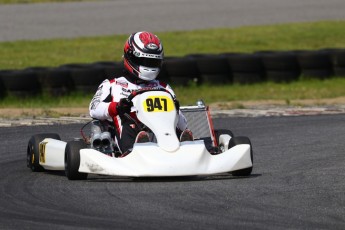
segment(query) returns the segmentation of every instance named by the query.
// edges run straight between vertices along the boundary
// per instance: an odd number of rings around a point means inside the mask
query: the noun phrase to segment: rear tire
[[[82,141],[68,141],[65,150],[65,173],[66,177],[70,180],[83,180],[87,179],[88,174],[86,173],[81,173],[78,171],[80,164],[80,150],[86,148],[86,144]]]
[[[238,136],[238,137],[231,138],[229,142],[229,149],[237,145],[244,144],[249,144],[250,146],[250,152],[252,164],[253,162],[253,151],[251,142],[249,138],[247,137],[242,136]],[[231,172],[232,175],[235,176],[248,176],[251,174],[253,167],[254,166],[247,168]]]
[[[28,143],[27,152],[27,167],[31,169],[33,172],[37,172],[44,171],[44,169],[39,163],[39,143],[43,141],[46,138],[50,138],[54,139],[61,140],[60,136],[58,134],[54,133],[43,133],[45,134],[41,134],[33,135],[30,139]]]

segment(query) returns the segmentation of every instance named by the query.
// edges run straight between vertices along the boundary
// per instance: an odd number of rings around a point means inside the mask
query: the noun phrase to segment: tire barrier
[[[55,69],[50,69],[47,71],[45,76],[41,78],[43,92],[44,91],[53,96],[59,96],[66,95],[73,91],[75,89],[71,77],[71,75],[68,69],[60,68],[53,68]]]
[[[109,80],[113,79],[117,76],[121,76],[123,73],[123,64],[121,61],[120,63],[114,62],[108,62],[104,61],[102,62],[97,62],[90,64],[94,67],[97,68],[101,68],[103,72],[103,79],[107,79]]]
[[[331,52],[326,50],[323,50],[319,51],[301,51],[297,53],[297,58],[301,69],[301,73],[304,78],[316,78],[323,79],[334,75],[334,72],[332,62]]]
[[[164,60],[165,67],[171,83],[175,84],[173,85],[185,86],[192,82],[194,82],[198,84],[201,84],[200,74],[198,68],[197,63],[194,59],[186,58],[172,58],[165,61]]]
[[[341,50],[335,50],[332,56],[332,63],[334,67],[334,72],[335,76],[345,76],[345,49]]]
[[[264,80],[264,68],[261,60],[259,55],[253,54],[255,55],[249,54],[225,54],[228,58],[228,63],[231,68],[232,74],[232,79],[233,83],[238,84],[249,84],[261,82]]]
[[[256,53],[259,54],[265,70],[265,80],[279,83],[282,82],[290,82],[298,79],[300,75],[300,70],[296,54],[293,52],[260,52]]]
[[[157,75],[157,79],[159,79],[161,81],[169,83],[171,82],[170,77],[167,70],[166,63],[167,62],[163,62],[162,67],[158,76]]]
[[[99,66],[95,65],[83,64],[66,64],[68,65],[64,65],[60,66],[61,69],[65,69],[70,73],[70,77],[72,81],[75,90],[78,91],[85,93],[89,93],[96,92],[98,86],[105,78],[104,73],[104,69]]]
[[[289,82],[297,80],[301,77],[308,78],[324,79],[334,76],[345,77],[345,49],[323,49],[312,51],[301,50],[291,51],[259,51],[251,54],[247,53],[198,54],[193,54],[182,57],[167,57],[164,62],[160,73],[157,78],[173,85],[185,86],[189,84],[251,84],[264,81],[283,82]],[[20,70],[0,70],[0,98],[10,95],[21,97],[32,96],[42,93],[44,93],[54,96],[60,96],[68,94],[74,91],[79,91],[87,93],[94,93],[101,82],[105,79],[110,79],[122,75],[123,67],[123,62],[100,61],[88,64],[66,64],[55,68],[43,67],[33,67]]]
[[[33,96],[37,95],[41,93],[41,87],[38,80],[37,76],[34,72],[23,70],[16,70],[12,71],[5,71],[1,73],[1,80],[3,85],[6,90],[6,94],[14,96],[23,98],[24,97]]]
[[[185,58],[190,59],[195,61],[200,74],[199,78],[201,83],[212,84],[225,84],[231,82],[232,82],[230,68],[226,56],[216,55],[202,55],[196,54],[198,55],[189,55]]]
[[[6,73],[7,72],[9,71],[6,70],[1,70],[0,73],[0,98],[2,98],[6,96],[6,91],[7,91],[2,79],[2,75]]]

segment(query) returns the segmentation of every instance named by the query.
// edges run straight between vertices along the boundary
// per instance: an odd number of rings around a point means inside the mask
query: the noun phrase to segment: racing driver
[[[124,46],[124,56],[123,54],[124,67],[123,76],[117,76],[111,80],[105,80],[101,83],[90,104],[89,108],[91,117],[102,121],[107,120],[114,122],[115,130],[115,142],[123,157],[131,152],[134,143],[141,143],[150,141],[149,135],[146,131],[142,131],[137,127],[138,123],[128,117],[128,114],[135,119],[135,113],[131,112],[132,102],[127,98],[132,91],[149,88],[163,88],[170,92],[173,97],[179,117],[178,123],[176,129],[181,141],[187,141],[194,140],[191,131],[187,129],[187,120],[179,109],[179,104],[173,91],[170,86],[156,79],[161,69],[164,55],[163,50],[163,46],[158,37],[150,32],[137,32],[130,35]]]

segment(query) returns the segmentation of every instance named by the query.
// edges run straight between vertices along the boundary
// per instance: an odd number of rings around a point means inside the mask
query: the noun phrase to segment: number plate
[[[175,108],[173,100],[169,97],[165,96],[150,96],[143,102],[144,110],[147,112],[169,112],[175,109]]]

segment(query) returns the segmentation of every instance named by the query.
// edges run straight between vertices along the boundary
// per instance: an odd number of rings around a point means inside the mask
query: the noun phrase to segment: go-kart
[[[124,156],[119,154],[114,143],[113,126],[96,120],[90,122],[90,134],[86,136],[83,131],[87,125],[82,128],[82,138],[66,142],[62,141],[58,134],[50,133],[34,135],[29,141],[27,151],[27,165],[32,171],[55,170],[64,170],[69,180],[82,180],[87,178],[88,174],[134,177],[166,177],[189,176],[208,175],[224,173],[230,173],[235,176],[250,176],[253,166],[253,152],[251,143],[248,137],[235,137],[230,130],[219,129],[214,130],[208,106],[205,106],[201,100],[194,106],[186,106],[179,108],[188,119],[189,128],[193,133],[194,137],[193,141],[180,142],[175,130],[178,120],[178,115],[172,95],[164,89],[150,88],[132,92],[128,99],[132,101],[138,121],[142,124],[141,128],[150,133],[150,142],[144,143],[135,143],[130,154]]]

